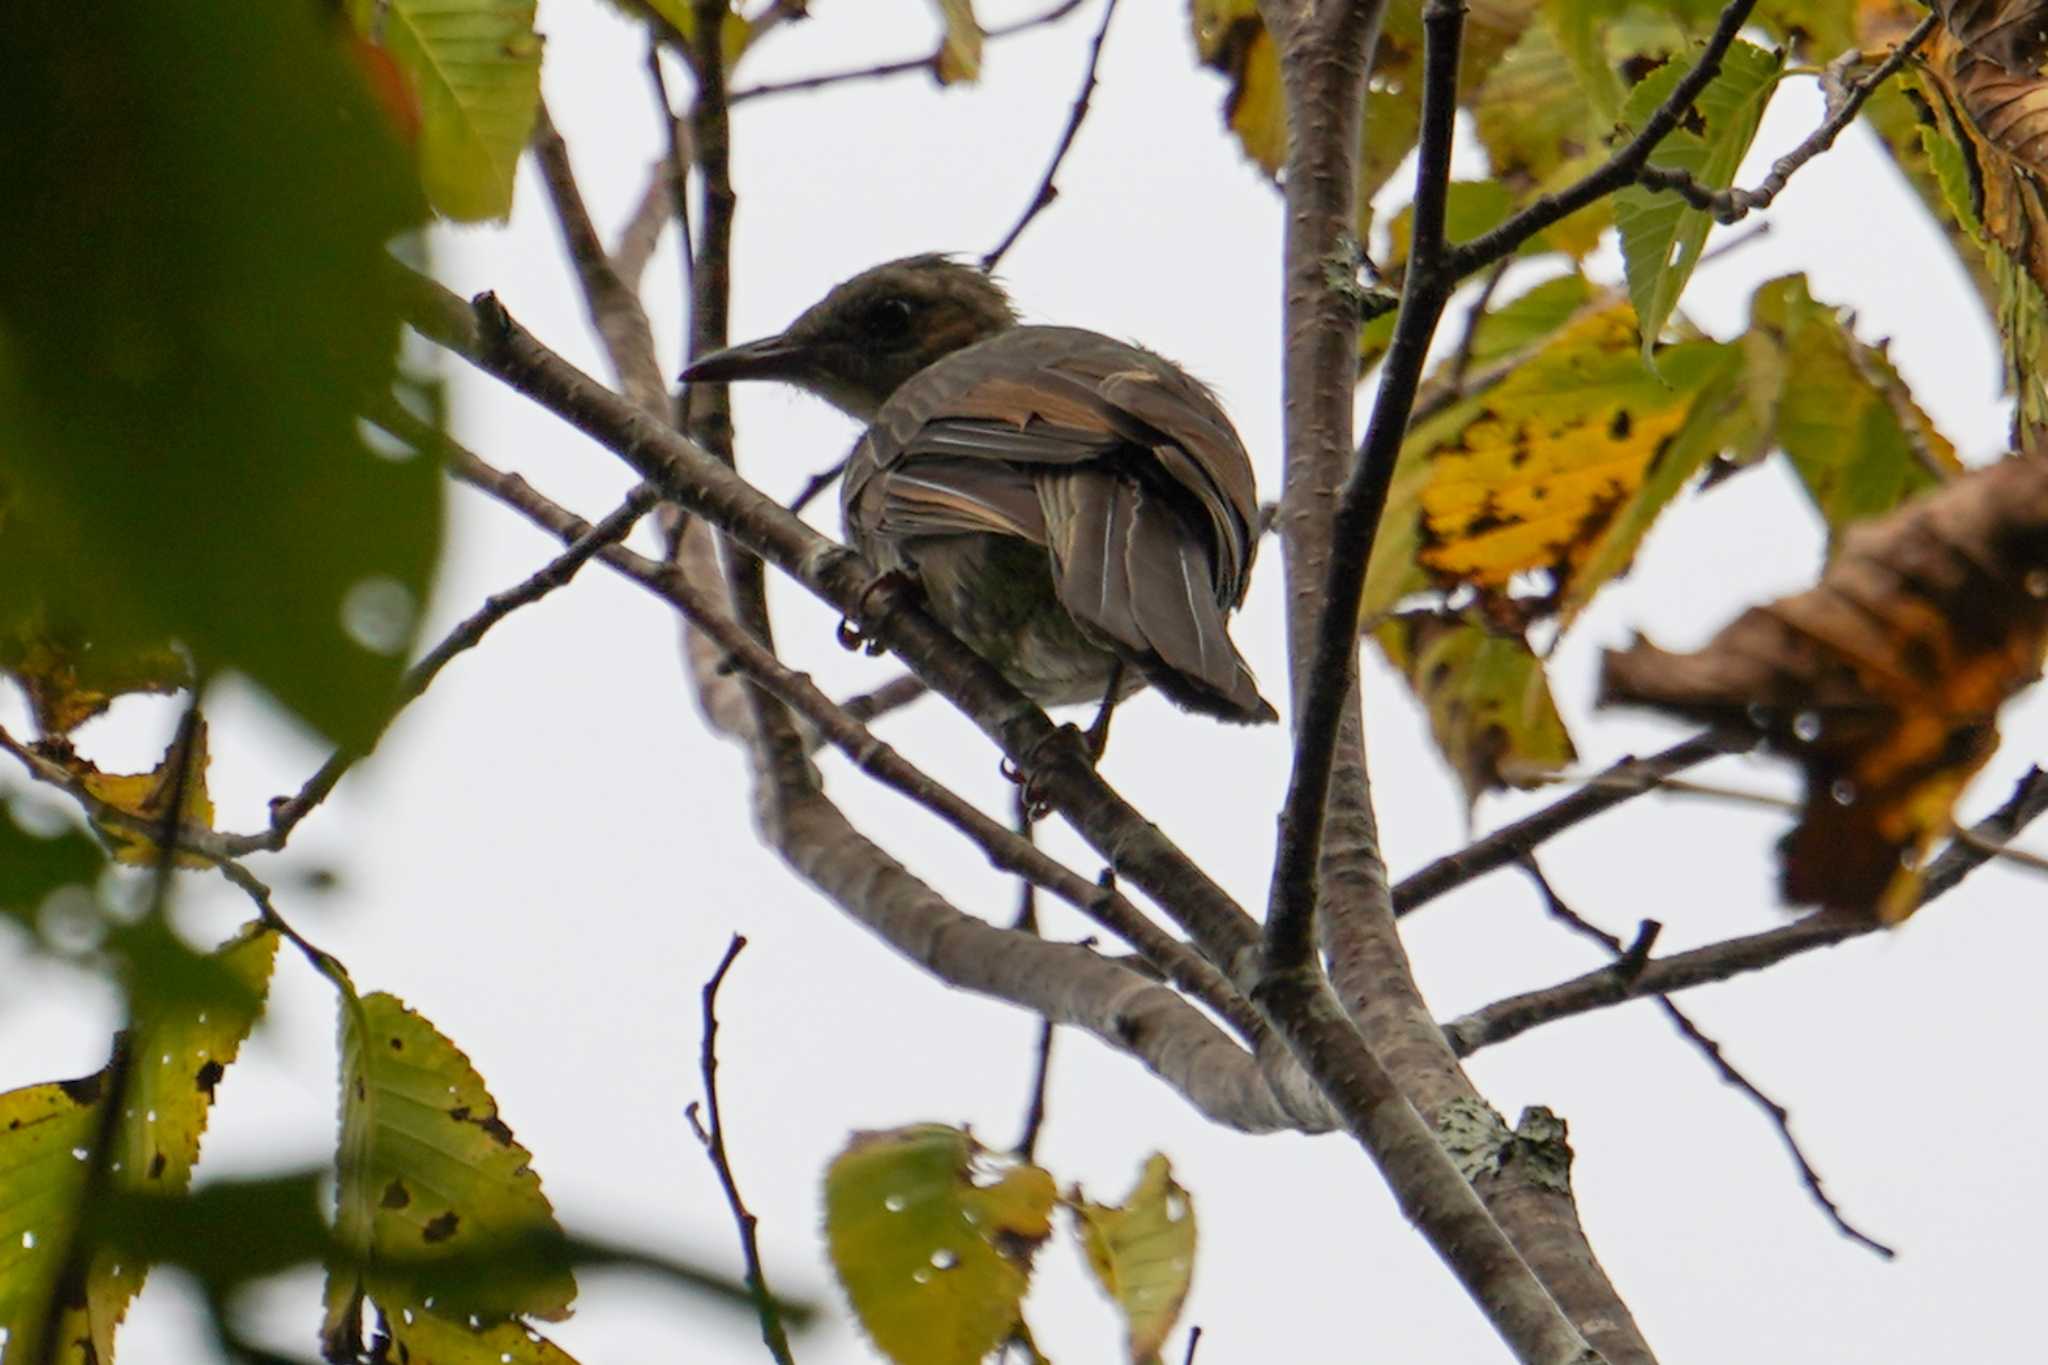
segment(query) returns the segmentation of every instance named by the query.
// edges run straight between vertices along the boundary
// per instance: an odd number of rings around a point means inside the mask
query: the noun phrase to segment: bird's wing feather
[[[1002,461],[966,457],[923,460],[874,473],[866,496],[870,530],[897,539],[957,533],[988,533],[1008,535],[1042,544],[1046,541],[1045,524],[1036,485],[1027,470]]]

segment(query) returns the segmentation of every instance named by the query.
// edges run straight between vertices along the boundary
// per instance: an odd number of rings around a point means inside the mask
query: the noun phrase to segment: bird
[[[707,354],[681,372],[683,383],[780,380],[824,399],[866,426],[843,470],[841,498],[847,540],[884,574],[914,579],[935,618],[1040,706],[1099,704],[1085,738],[1099,761],[1117,702],[1148,684],[1185,710],[1249,725],[1278,719],[1226,629],[1227,618],[1244,600],[1258,537],[1258,507],[1251,459],[1211,391],[1176,365],[1149,350],[1086,329],[1023,324],[1007,293],[985,270],[944,255],[926,253],[877,265],[837,285],[780,333]]]

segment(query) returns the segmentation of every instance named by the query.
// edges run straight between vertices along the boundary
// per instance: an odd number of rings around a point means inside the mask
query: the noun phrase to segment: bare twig
[[[648,181],[639,200],[615,240],[610,252],[615,274],[628,289],[637,290],[658,246],[661,234],[675,217],[674,174],[670,154],[665,154],[650,166]]]
[[[1849,84],[1840,100],[1830,100],[1831,107],[1823,123],[1785,155],[1779,158],[1756,189],[1714,189],[1701,185],[1689,172],[1675,168],[1642,165],[1636,172],[1636,182],[1652,189],[1676,192],[1690,207],[1711,213],[1723,225],[1736,223],[1752,212],[1767,208],[1786,187],[1792,175],[1815,157],[1830,149],[1841,133],[1852,123],[1871,94],[1901,68],[1940,22],[1938,12],[1928,13],[1869,76]]]
[[[980,259],[983,271],[992,271],[1039,213],[1052,204],[1058,194],[1055,178],[1088,112],[1091,98],[1097,83],[1097,70],[1108,28],[1116,10],[1117,0],[1105,0],[1101,21],[1091,41],[1083,82],[1051,159],[1032,197],[1022,214],[999,243]]]
[[[929,694],[929,686],[913,675],[906,674],[872,691],[849,698],[840,705],[850,717],[863,723],[877,719],[903,707]]]
[[[1564,190],[1541,197],[1493,229],[1449,250],[1444,265],[1453,278],[1461,279],[1511,255],[1529,239],[1574,212],[1634,182],[1656,148],[1679,124],[1695,101],[1719,73],[1721,63],[1754,9],[1756,0],[1730,0],[1693,68],[1679,80],[1663,104],[1646,120],[1640,132],[1598,168]]]
[[[819,473],[812,476],[789,504],[789,511],[799,516],[812,501],[842,475],[851,458],[850,454]]]
[[[1609,767],[1599,778],[1551,804],[1419,869],[1392,888],[1396,912],[1404,915],[1488,873],[1511,864],[1556,835],[1659,786],[1668,776],[1713,758],[1753,747],[1757,738],[1751,733],[1707,731],[1648,758],[1626,758]]]
[[[700,1126],[696,1129],[713,1165],[739,1232],[745,1266],[745,1280],[755,1306],[763,1341],[778,1365],[793,1365],[794,1358],[782,1324],[780,1308],[769,1287],[762,1266],[757,1237],[757,1219],[744,1204],[728,1156],[716,1078],[717,1068],[716,1041],[718,1028],[716,998],[723,981],[748,940],[735,933],[721,961],[701,992],[703,1029],[700,1063],[709,1119],[708,1132]],[[695,1104],[690,1107],[691,1122],[696,1126]]]
[[[1837,1203],[1826,1193],[1821,1177],[1792,1133],[1789,1110],[1764,1092],[1726,1058],[1722,1045],[1701,1030],[1668,996],[1657,995],[1656,1004],[1682,1036],[1695,1046],[1724,1081],[1749,1097],[1770,1119],[1812,1199],[1842,1235],[1888,1260],[1896,1255],[1894,1249],[1859,1230],[1847,1220]],[[1549,914],[1575,932],[1602,945],[1617,957],[1617,964],[1625,964],[1633,954],[1622,940],[1584,919],[1561,899],[1531,854],[1522,860],[1522,867],[1535,884]],[[1631,975],[1639,977],[1645,962],[1638,959]]]
[[[1512,262],[1512,258],[1503,258],[1489,270],[1483,283],[1468,309],[1463,330],[1448,367],[1445,382],[1452,392],[1462,392],[1471,363],[1477,335],[1491,302]]]
[[[1787,958],[1857,938],[1887,927],[1873,917],[1824,910],[1772,930],[1724,941],[1652,961],[1631,981],[1619,981],[1610,969],[1603,969],[1539,990],[1497,1001],[1447,1024],[1444,1030],[1461,1057],[1543,1025],[1645,996],[1671,993],[1767,968]],[[2048,775],[2036,767],[2023,777],[2007,802],[1971,829],[1976,841],[1955,841],[1929,865],[1923,881],[1920,908],[1944,895],[1993,855],[1977,844],[1999,845],[2048,809]]]
[[[1043,1019],[1040,1023],[1034,1054],[1034,1063],[1024,1123],[1015,1149],[1021,1160],[1028,1163],[1034,1160],[1037,1143],[1046,1117],[1049,1072],[1055,1027],[1050,1019]],[[1039,929],[1035,886],[1027,880],[1020,880],[1019,906],[1012,928],[1022,932],[1038,933]],[[1032,842],[1034,826],[1030,801],[1021,785],[1014,797],[1013,826],[1020,838]]]
[[[445,666],[458,655],[478,645],[490,629],[518,609],[530,605],[567,584],[592,557],[622,539],[659,499],[657,489],[644,483],[632,490],[622,504],[540,569],[513,587],[492,595],[404,673],[380,734],[403,708],[425,692]],[[373,750],[374,746],[360,750],[337,750],[293,797],[272,801],[270,829],[259,836],[230,836],[225,856],[236,857],[252,852],[282,849],[296,825],[325,800],[351,766]],[[433,449],[443,438],[396,403],[385,405],[373,418],[402,439]]]
[[[928,53],[914,57],[862,67],[817,74],[813,76],[740,88],[731,92],[727,103],[734,105],[765,97],[815,90],[846,83],[869,81],[933,69],[935,57]],[[1009,24],[984,30],[984,41],[996,41],[1054,23],[1080,8],[1083,0],[1062,0],[1043,12]]]

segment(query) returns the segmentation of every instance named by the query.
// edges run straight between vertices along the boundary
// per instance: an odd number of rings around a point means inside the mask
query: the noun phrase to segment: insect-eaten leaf
[[[276,936],[253,925],[206,958],[178,949],[224,991],[157,990],[148,1003],[138,999],[133,1029],[116,1040],[114,1060],[91,1076],[0,1093],[0,1321],[14,1333],[8,1340],[34,1342],[54,1311],[60,1361],[113,1361],[114,1334],[149,1269],[147,1260],[117,1246],[99,1245],[80,1270],[69,1254],[84,1217],[88,1173],[95,1159],[104,1162],[105,1198],[163,1198],[182,1194],[189,1184],[216,1087],[255,1022],[274,958]],[[137,970],[192,975],[191,968],[161,953],[136,961]],[[118,1086],[121,1111],[109,1121],[106,1107]],[[110,1151],[95,1155],[102,1137],[111,1139]]]
[[[927,1124],[855,1135],[827,1169],[824,1190],[826,1239],[835,1271],[860,1322],[878,1349],[899,1365],[974,1365],[1021,1326],[1020,1304],[1029,1283],[1033,1255],[1050,1233],[1056,1190],[1051,1176],[1036,1166],[997,1157],[960,1128]]]
[[[1801,274],[1761,284],[1752,297],[1750,330],[1742,337],[1753,389],[1770,410],[1770,429],[1833,533],[1853,522],[1891,510],[1904,500],[1964,472],[1952,446],[1914,400],[1881,348],[1859,342],[1841,310],[1814,301]]]
[[[208,732],[204,718],[194,718],[189,753],[183,753],[175,737],[157,767],[149,772],[130,774],[107,773],[68,748],[55,759],[70,772],[90,795],[128,820],[116,821],[96,811],[88,813],[118,862],[135,866],[155,866],[162,856],[155,832],[164,825],[174,799],[179,803],[175,823],[187,829],[212,830],[214,810],[207,784]],[[213,865],[202,853],[181,849],[176,860],[179,867],[204,868]]]
[[[567,1316],[576,1288],[563,1238],[527,1153],[501,1118],[482,1078],[455,1045],[393,996],[381,992],[359,997],[345,990],[341,1004],[342,1115],[335,1238],[351,1262],[329,1266],[321,1339],[329,1358],[353,1359],[364,1350],[362,1325],[364,1302],[372,1303],[395,1341],[411,1332],[422,1345],[414,1359],[439,1359],[427,1345],[458,1340],[511,1342],[526,1335],[526,1317],[555,1321]],[[557,1361],[560,1355],[522,1354],[516,1360]]]
[[[1707,189],[1729,188],[1752,139],[1781,71],[1783,55],[1737,40],[1723,57],[1720,74],[1705,88],[1680,126],[1659,144],[1650,160],[1653,166],[1685,171]],[[1675,193],[1632,185],[1616,195],[1614,205],[1631,299],[1640,318],[1645,359],[1649,359],[1698,261],[1713,223],[1707,211],[1691,208]],[[1641,129],[1691,67],[1688,60],[1669,60],[1632,89],[1623,110],[1623,121],[1632,131]]]
[[[1178,1318],[1191,1284],[1197,1233],[1193,1203],[1186,1189],[1173,1180],[1169,1159],[1156,1153],[1148,1158],[1134,1188],[1121,1206],[1090,1203],[1076,1187],[1066,1199],[1075,1217],[1075,1230],[1098,1283],[1119,1308],[1126,1320],[1128,1352],[1132,1365],[1154,1365]]]
[[[37,615],[17,622],[13,631],[0,630],[0,667],[27,695],[38,731],[45,736],[65,736],[102,712],[119,696],[135,694],[169,694],[191,685],[191,672],[180,652],[166,645],[129,651],[98,649],[75,628],[53,624]]]
[[[1954,800],[1996,747],[1998,708],[2039,676],[2048,630],[2048,459],[2018,455],[1923,496],[1891,515],[1851,528],[1815,588],[1745,612],[1694,654],[1673,655],[1642,641],[1603,660],[1602,701],[1644,704],[1716,723],[1752,723],[1805,770],[1806,790],[1801,819],[1783,844],[1782,884],[1786,898],[1898,921],[1917,907],[1921,869],[1934,843],[1951,830]]]
[[[1404,675],[1427,710],[1436,746],[1456,771],[1469,805],[1488,790],[1533,785],[1572,764],[1577,755],[1552,697],[1542,663],[1522,635],[1500,633],[1475,613],[1458,614],[1418,611],[1395,616],[1375,629],[1374,638],[1392,665]]]

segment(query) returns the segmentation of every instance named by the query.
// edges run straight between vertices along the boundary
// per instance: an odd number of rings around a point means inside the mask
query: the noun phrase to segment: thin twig
[[[403,708],[425,692],[445,666],[458,655],[476,646],[494,626],[518,609],[530,605],[566,585],[593,556],[624,538],[660,497],[651,483],[637,485],[620,505],[573,544],[519,584],[492,595],[403,674],[392,705],[379,731],[380,735]],[[281,849],[298,823],[325,799],[350,767],[374,749],[374,742],[361,750],[338,749],[295,795],[271,802],[271,829],[260,835],[231,837],[226,856]],[[382,406],[372,419],[398,437],[430,449],[442,439],[436,431],[395,403]]]
[[[693,1103],[688,1115],[707,1151],[738,1229],[745,1263],[745,1280],[757,1312],[763,1342],[779,1365],[793,1365],[794,1359],[782,1323],[779,1305],[769,1288],[762,1266],[757,1237],[757,1219],[744,1204],[728,1156],[716,1077],[717,995],[725,977],[748,940],[735,933],[719,965],[702,989],[702,1037],[700,1064],[709,1118],[708,1132],[697,1122]]]
[[[1672,993],[1767,968],[1790,957],[1839,944],[1888,927],[1873,917],[1823,910],[1776,929],[1732,939],[1651,961],[1633,981],[1617,981],[1611,969],[1601,969],[1545,988],[1497,1001],[1445,1025],[1445,1032],[1460,1057],[1508,1040],[1537,1027],[1644,996]],[[1956,840],[1930,863],[1923,879],[1918,909],[1947,893],[1993,855],[1979,844],[2001,845],[2048,808],[2048,774],[2037,768],[2026,773],[2004,805],[1971,828],[1975,841]]]
[[[1472,360],[1477,335],[1491,302],[1512,262],[1512,258],[1504,258],[1491,268],[1467,312],[1464,328],[1450,362],[1445,380],[1452,392],[1461,392]]]
[[[1647,758],[1624,758],[1576,791],[1543,808],[1429,864],[1402,880],[1392,890],[1396,914],[1406,914],[1492,871],[1510,865],[1551,838],[1644,793],[1654,790],[1673,774],[1716,757],[1753,748],[1758,738],[1749,732],[1709,730]]]
[[[1841,1234],[1888,1260],[1895,1257],[1896,1250],[1862,1232],[1848,1221],[1837,1203],[1827,1194],[1820,1175],[1793,1134],[1788,1109],[1770,1097],[1728,1061],[1721,1045],[1707,1034],[1666,995],[1655,996],[1656,1003],[1676,1029],[1699,1050],[1724,1081],[1749,1097],[1770,1119],[1810,1195]],[[1575,932],[1607,948],[1621,963],[1629,952],[1622,940],[1584,919],[1561,899],[1532,854],[1522,859],[1521,866],[1535,884],[1549,914]]]
[[[1191,1327],[1187,1345],[1183,1360],[1182,1365],[1194,1365],[1197,1348],[1203,1333],[1203,1328],[1198,1325]]]
[[[671,201],[670,215],[679,226],[679,249],[685,306],[689,306],[694,298],[695,247],[688,193],[688,171],[694,160],[688,125],[676,114],[661,63],[659,44],[650,33],[645,61],[667,139],[667,162],[669,169],[666,185]]]
[[[813,475],[790,503],[789,508],[792,514],[800,515],[812,501],[842,475],[852,457],[848,455],[820,473]]]
[[[1097,84],[1097,70],[1108,28],[1116,10],[1117,0],[1105,0],[1101,21],[1092,39],[1082,85],[1071,109],[1067,123],[1035,192],[1022,214],[999,243],[980,259],[983,271],[992,271],[1033,220],[1056,199],[1058,193],[1055,178],[1089,110],[1091,98]]]
[[[841,708],[852,718],[863,723],[877,719],[903,707],[929,694],[929,689],[925,683],[913,675],[906,674],[870,692],[854,696],[841,703]]]
[[[728,104],[733,105],[765,97],[815,90],[845,83],[867,81],[934,69],[935,55],[927,54],[863,67],[823,73],[807,77],[740,88],[729,93]],[[1078,9],[1084,0],[1062,0],[1036,16],[984,30],[984,42],[996,41],[1054,23]]]
[[[1034,1160],[1038,1140],[1046,1118],[1049,1071],[1055,1027],[1050,1018],[1041,1019],[1034,1054],[1034,1063],[1024,1124],[1015,1150],[1022,1161],[1028,1163]],[[1021,932],[1038,933],[1037,888],[1031,881],[1020,879],[1019,907],[1012,928]],[[1014,797],[1013,827],[1020,838],[1028,842],[1035,841],[1031,802],[1020,785]]]
[[[1514,254],[1526,241],[1574,212],[1634,182],[1650,156],[1690,110],[1694,102],[1719,73],[1721,63],[1754,9],[1756,0],[1730,0],[1693,68],[1680,79],[1662,105],[1646,120],[1642,129],[1604,164],[1564,190],[1541,197],[1493,229],[1448,251],[1445,266],[1454,278],[1463,278]]]
[[[1677,193],[1690,207],[1711,213],[1720,224],[1734,224],[1754,211],[1767,208],[1786,187],[1792,175],[1819,154],[1829,150],[1877,88],[1899,71],[1940,22],[1938,11],[1927,14],[1870,75],[1847,86],[1842,99],[1836,101],[1822,124],[1775,163],[1755,190],[1703,187],[1687,170],[1643,165],[1636,173],[1637,182],[1649,188]]]

